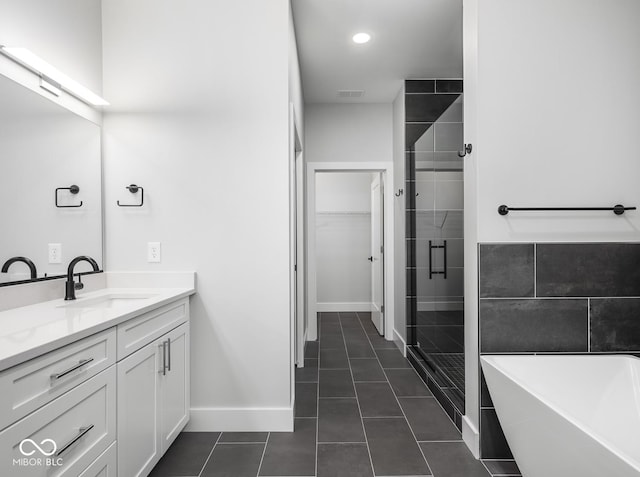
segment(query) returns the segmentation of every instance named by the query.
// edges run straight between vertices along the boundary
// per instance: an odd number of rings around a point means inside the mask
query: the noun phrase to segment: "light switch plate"
[[[148,242],[148,256],[147,258],[149,263],[161,263],[161,242]]]
[[[53,264],[57,264],[62,263],[62,252],[60,243],[48,243],[48,263]]]

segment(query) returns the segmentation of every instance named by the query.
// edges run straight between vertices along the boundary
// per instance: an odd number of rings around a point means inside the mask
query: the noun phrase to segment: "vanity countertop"
[[[0,371],[11,367],[88,336],[124,322],[138,315],[158,308],[175,300],[195,294],[195,288],[128,288],[106,288],[93,292],[82,294],[75,301],[53,300],[0,312]]]

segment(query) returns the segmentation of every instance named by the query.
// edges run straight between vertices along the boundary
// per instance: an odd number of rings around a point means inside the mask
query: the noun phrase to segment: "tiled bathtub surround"
[[[481,354],[518,353],[640,353],[640,243],[520,243],[516,244],[479,244],[479,326]],[[494,408],[482,376],[480,426],[482,458],[509,458],[511,454],[497,419]]]

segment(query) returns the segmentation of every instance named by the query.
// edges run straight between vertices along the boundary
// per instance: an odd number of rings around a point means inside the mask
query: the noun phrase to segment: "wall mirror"
[[[0,75],[0,266],[14,257],[27,257],[36,266],[37,276],[33,279],[30,268],[23,262],[11,263],[6,272],[0,274],[0,286],[64,276],[70,260],[79,255],[90,255],[103,269],[102,236],[101,139],[100,126],[76,114],[4,76]],[[77,272],[91,271],[90,265],[83,263],[77,266]]]

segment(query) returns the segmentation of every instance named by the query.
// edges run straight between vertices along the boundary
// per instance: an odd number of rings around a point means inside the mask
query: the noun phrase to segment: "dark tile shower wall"
[[[640,353],[640,243],[526,243],[522,244],[479,244],[479,322],[480,354],[519,353],[531,354],[592,353]],[[481,457],[485,459],[511,458],[511,454],[498,420],[481,370],[480,406],[480,425]]]
[[[415,144],[434,124],[443,113],[453,104],[463,91],[463,81],[458,79],[433,79],[429,80],[405,80],[405,180],[406,220],[406,285],[407,289],[406,304],[407,327],[406,332],[410,360],[456,425],[460,429],[464,403],[458,397],[455,406],[453,401],[455,397],[448,394],[447,386],[442,382],[442,378],[433,374],[420,354],[414,348],[418,341],[418,293],[417,264],[418,258],[416,249],[418,236],[416,216],[416,152]],[[440,340],[451,341],[452,337],[443,335],[433,337]]]

